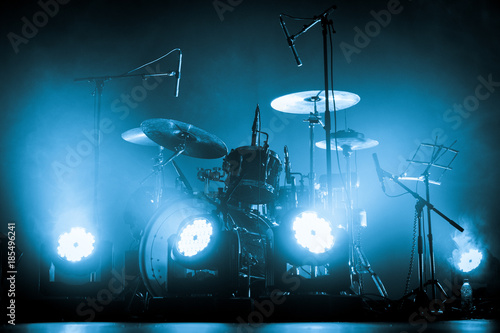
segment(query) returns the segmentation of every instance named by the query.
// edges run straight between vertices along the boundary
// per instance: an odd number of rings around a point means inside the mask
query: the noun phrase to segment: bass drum
[[[186,195],[184,197],[167,201],[151,218],[145,230],[140,244],[139,257],[140,273],[146,287],[153,297],[164,297],[169,295],[167,279],[168,260],[172,260],[168,252],[168,238],[177,233],[181,222],[190,216],[211,214],[218,208],[209,201],[204,199]],[[228,227],[237,233],[239,242],[238,293],[247,296],[250,289],[252,294],[263,294],[266,269],[266,250],[268,243],[268,232],[271,226],[271,222],[263,216],[259,214],[231,208],[228,215]]]
[[[167,296],[167,270],[169,257],[168,248],[168,241],[169,237],[176,234],[182,221],[191,216],[196,216],[210,214],[216,209],[216,206],[206,200],[192,196],[184,195],[181,197],[167,200],[156,212],[149,221],[145,229],[140,243],[139,252],[139,263],[141,276],[146,287],[153,297],[158,297]]]

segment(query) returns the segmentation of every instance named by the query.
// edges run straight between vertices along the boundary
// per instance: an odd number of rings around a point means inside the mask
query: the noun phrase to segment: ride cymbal
[[[323,90],[315,90],[311,91],[306,91],[294,93],[282,96],[275,99],[271,102],[271,107],[278,111],[295,114],[308,114],[315,111],[315,110],[320,113],[325,113],[325,95]],[[333,91],[329,90],[329,107],[330,111],[334,111],[333,101],[335,96],[335,110],[337,111],[345,109],[355,105],[360,101],[360,97],[353,93],[342,91]]]

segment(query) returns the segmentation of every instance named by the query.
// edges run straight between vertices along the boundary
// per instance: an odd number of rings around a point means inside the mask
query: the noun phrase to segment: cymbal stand
[[[309,123],[309,138],[310,158],[309,163],[310,169],[308,177],[309,185],[309,204],[312,209],[316,206],[314,188],[315,183],[314,162],[314,149],[315,145],[314,136],[314,126],[320,124],[323,128],[324,126],[321,120],[321,116],[319,114],[317,110],[317,102],[321,99],[317,96],[311,97],[311,99],[314,103],[314,111],[310,113],[309,117],[303,121]]]
[[[154,196],[155,200],[155,205],[158,209],[161,204],[161,202],[163,194],[164,182],[164,178],[163,167],[161,166],[164,161],[165,156],[164,155],[164,150],[165,150],[163,146],[159,146],[159,152],[158,156],[155,160],[154,168],[155,170],[155,192]]]
[[[177,147],[175,153],[169,158],[165,160],[164,154],[165,150],[161,145],[159,148],[159,153],[157,158],[155,158],[155,163],[153,166],[153,171],[141,181],[141,186],[148,179],[155,174],[155,205],[157,209],[161,204],[163,194],[164,180],[163,170],[164,166],[171,162],[174,163],[174,159],[183,153],[185,149],[183,144]],[[175,165],[174,167],[177,172],[177,168]]]
[[[172,165],[174,168],[180,180],[184,186],[186,190],[190,193],[194,192],[193,191],[193,189],[189,182],[180,168],[177,163],[173,160],[172,161]]]
[[[369,273],[378,291],[381,296],[387,298],[388,294],[380,278],[371,267],[370,263],[361,248],[361,245],[355,240],[354,229],[354,203],[352,197],[352,177],[351,166],[352,146],[348,145],[342,145],[341,148],[346,161],[346,185],[347,213],[348,224],[347,225],[347,229],[349,237],[349,263],[351,283],[351,289],[358,295],[362,293],[362,284],[360,275],[364,273]]]

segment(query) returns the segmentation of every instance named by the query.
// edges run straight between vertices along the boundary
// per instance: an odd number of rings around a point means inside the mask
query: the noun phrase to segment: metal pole
[[[433,244],[433,240],[431,222],[431,209],[429,205],[427,205],[428,232],[429,254],[430,262],[431,284],[431,290],[432,300],[436,299],[436,289],[435,268],[435,262]],[[426,198],[427,202],[430,202],[429,176],[427,171],[424,176],[424,180],[426,189]]]
[[[328,55],[327,44],[328,22],[328,18],[324,15],[321,20],[322,26],[323,46],[324,68],[325,112],[325,122],[326,144],[327,176],[327,190],[328,194],[327,201],[327,210],[331,212],[333,205],[332,180],[332,172],[331,149],[331,118],[329,106],[329,90],[328,77],[329,79],[328,70]]]
[[[96,138],[96,146],[94,152],[94,218],[94,224],[98,229],[100,225],[99,220],[99,211],[98,206],[99,200],[98,196],[99,190],[99,178],[100,156],[101,137],[100,134],[100,124],[102,97],[103,90],[104,84],[104,80],[98,79],[94,81],[95,85],[94,100],[94,130]]]
[[[315,207],[314,196],[314,123],[313,125],[312,120],[311,118],[309,123],[310,137],[310,162],[309,183],[309,203],[311,207]],[[311,117],[312,119],[312,114]]]

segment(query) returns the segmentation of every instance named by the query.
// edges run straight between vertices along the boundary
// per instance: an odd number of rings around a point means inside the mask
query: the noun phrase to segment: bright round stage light
[[[293,221],[292,226],[296,242],[304,248],[315,254],[325,253],[333,247],[334,241],[331,224],[323,218],[318,216],[316,212],[311,211],[301,212]]]
[[[185,256],[190,257],[194,256],[205,249],[210,242],[213,234],[214,228],[211,222],[206,219],[198,218],[189,223],[183,227],[179,234],[179,238],[177,244],[177,249],[180,254]]]
[[[458,267],[461,271],[465,273],[469,272],[473,270],[479,266],[483,258],[483,256],[481,252],[476,249],[470,249],[470,250],[466,252],[462,252],[460,256],[459,262],[457,263]]]
[[[58,243],[57,252],[60,257],[72,262],[76,262],[92,254],[94,247],[95,240],[94,236],[83,228],[79,227],[71,228],[70,232],[66,232],[59,236]]]

